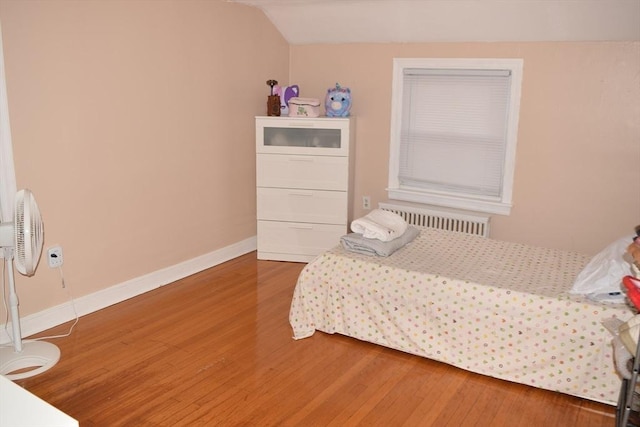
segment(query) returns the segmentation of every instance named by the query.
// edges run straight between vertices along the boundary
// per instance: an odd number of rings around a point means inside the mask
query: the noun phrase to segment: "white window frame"
[[[394,58],[393,68],[392,106],[389,163],[388,197],[393,200],[399,200],[504,215],[509,215],[512,205],[513,181],[514,177],[523,65],[523,60],[516,58],[501,59],[433,58]],[[507,70],[511,72],[511,82],[508,111],[508,120],[506,132],[506,142],[501,194],[497,197],[462,196],[457,194],[404,187],[399,182],[400,154],[400,138],[402,118],[404,70],[410,68],[445,69]]]
[[[0,222],[13,221],[14,215],[14,199],[17,191],[16,186],[16,179],[11,136],[5,71],[4,62],[4,56],[2,36],[0,27]],[[0,251],[0,258],[5,258],[5,254],[8,250]]]

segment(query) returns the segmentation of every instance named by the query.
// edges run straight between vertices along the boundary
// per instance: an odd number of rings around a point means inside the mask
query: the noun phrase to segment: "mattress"
[[[419,236],[411,243],[388,257],[367,256],[350,252],[339,246],[320,255],[304,268],[297,281],[290,310],[290,320],[295,340],[310,337],[317,331],[341,334],[442,362],[480,374],[615,405],[622,381],[615,369],[610,334],[601,323],[603,319],[614,317],[624,321],[632,316],[631,310],[624,304],[594,302],[583,296],[568,294],[574,279],[590,258],[578,253],[530,246],[422,227]]]

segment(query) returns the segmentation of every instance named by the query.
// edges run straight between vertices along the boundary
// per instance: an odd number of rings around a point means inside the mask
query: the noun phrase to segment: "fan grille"
[[[18,192],[15,201],[15,268],[23,275],[30,276],[34,274],[43,249],[43,225],[39,209],[32,193],[27,189]]]

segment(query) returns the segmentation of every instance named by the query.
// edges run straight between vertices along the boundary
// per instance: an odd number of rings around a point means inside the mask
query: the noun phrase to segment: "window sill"
[[[467,198],[451,195],[418,192],[402,189],[392,188],[387,189],[389,199],[405,201],[444,207],[453,208],[486,213],[504,215],[510,215],[512,205],[506,202]]]

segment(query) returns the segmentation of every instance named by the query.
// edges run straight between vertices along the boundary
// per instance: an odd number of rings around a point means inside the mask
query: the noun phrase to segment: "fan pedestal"
[[[57,363],[60,358],[60,349],[55,345],[44,341],[24,340],[22,343],[22,349],[19,353],[12,347],[0,347],[0,373],[11,380],[17,380],[31,377],[44,372],[51,368]]]

